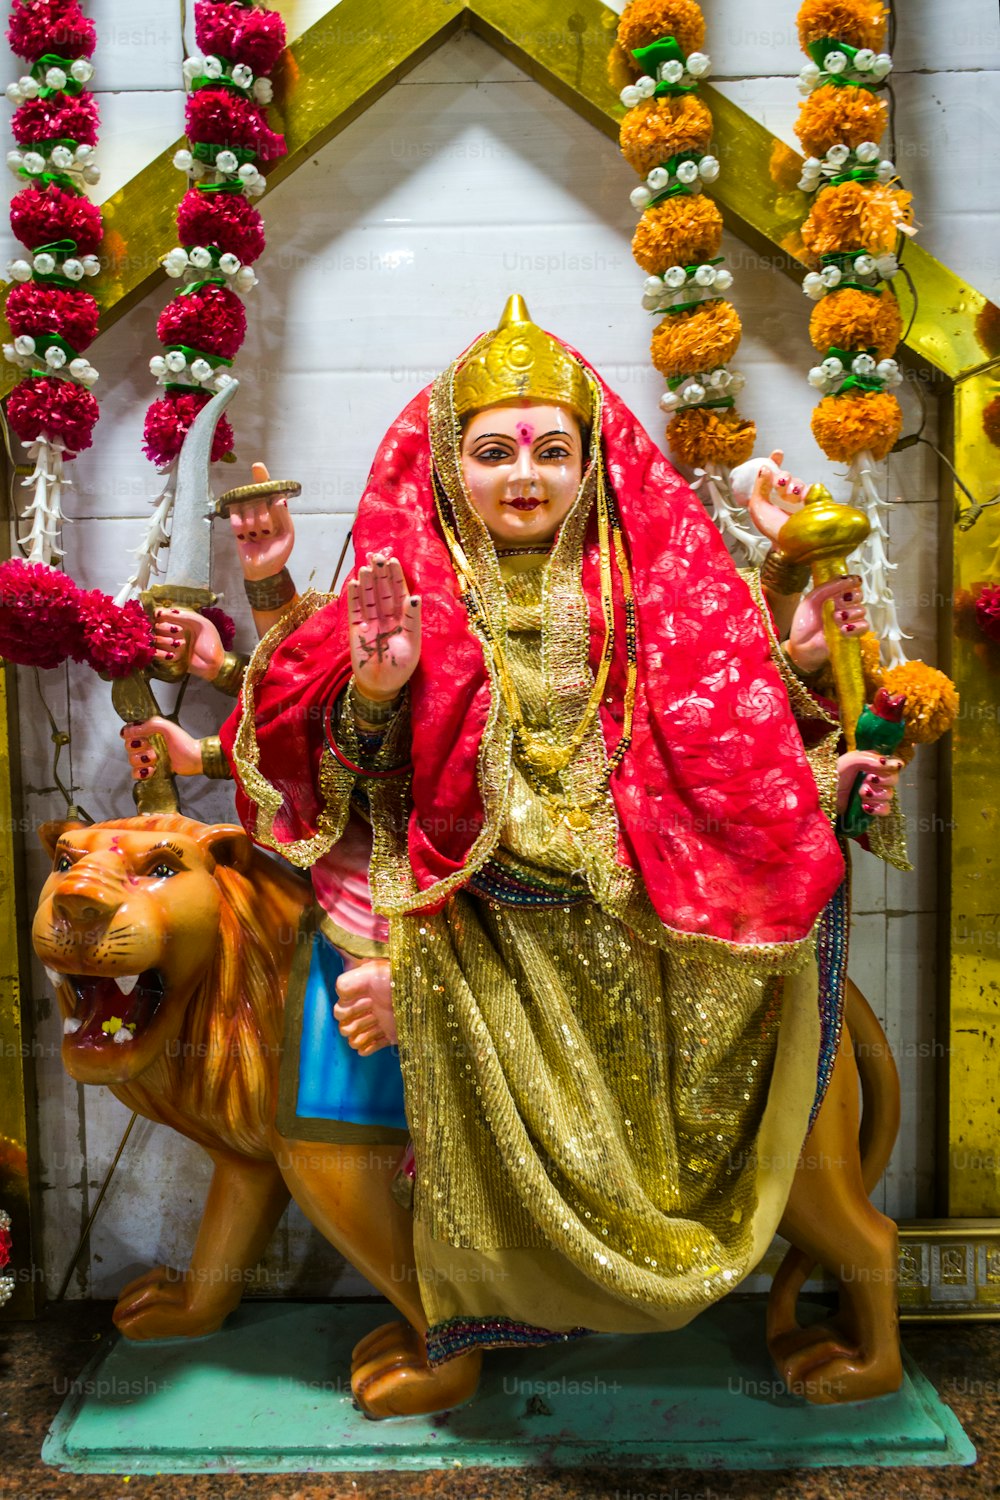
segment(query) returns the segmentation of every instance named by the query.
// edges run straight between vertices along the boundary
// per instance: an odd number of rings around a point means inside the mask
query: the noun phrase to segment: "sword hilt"
[[[133,782],[132,792],[137,811],[144,815],[156,813],[178,813],[180,809],[175,779],[171,768],[168,748],[162,735],[153,734],[150,741],[156,755],[156,761],[150,777]],[[139,723],[161,713],[154,697],[145,671],[136,671],[125,677],[112,680],[112,704],[125,724]]]
[[[153,585],[140,596],[141,602],[151,621],[155,621],[156,609],[184,608],[199,611],[217,602],[218,596],[209,589],[167,584]],[[170,682],[180,681],[187,673],[183,663],[154,661],[149,670],[157,679]]]

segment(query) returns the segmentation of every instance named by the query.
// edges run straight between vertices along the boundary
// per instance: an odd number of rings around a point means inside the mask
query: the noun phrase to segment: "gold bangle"
[[[760,567],[760,577],[762,586],[779,595],[790,596],[803,592],[809,582],[811,571],[808,564],[796,562],[778,550],[772,549],[767,555]]]
[[[356,681],[352,678],[349,687],[349,698],[355,718],[365,724],[377,727],[387,725],[395,716],[398,711],[401,693],[397,693],[393,699],[381,702],[366,697],[357,686]]]
[[[202,774],[209,779],[232,779],[232,771],[222,749],[220,737],[216,735],[207,737],[199,741],[202,759]]]
[[[800,667],[791,657],[786,643],[781,643],[782,655],[793,673],[804,685],[808,686],[815,683],[824,671],[826,663],[822,663],[816,668],[808,671]]]
[[[295,597],[296,589],[287,568],[283,568],[280,572],[267,578],[256,580],[244,578],[244,589],[252,610],[259,612],[267,612],[283,608],[287,604]]]
[[[217,689],[229,697],[238,697],[249,659],[248,655],[228,650],[224,655],[222,666],[211,684]]]
[[[217,498],[216,505],[216,514],[221,517],[228,517],[230,504],[252,499],[265,498],[280,494],[294,496],[301,494],[302,484],[297,481],[270,480],[234,487]]]

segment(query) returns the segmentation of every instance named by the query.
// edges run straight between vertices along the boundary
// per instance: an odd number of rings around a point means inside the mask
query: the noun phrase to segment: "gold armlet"
[[[219,736],[210,736],[200,740],[200,746],[202,758],[202,774],[209,779],[232,779],[232,771],[224,754]]]
[[[249,659],[248,655],[228,650],[224,656],[222,666],[211,684],[219,691],[233,698],[238,697]]]
[[[267,578],[256,580],[244,578],[244,587],[246,596],[253,610],[259,612],[268,612],[281,609],[295,597],[296,589],[287,568],[283,568],[280,572]]]
[[[778,550],[772,549],[761,564],[760,577],[763,587],[778,595],[789,596],[803,592],[808,584],[811,574],[808,564],[796,562]]]

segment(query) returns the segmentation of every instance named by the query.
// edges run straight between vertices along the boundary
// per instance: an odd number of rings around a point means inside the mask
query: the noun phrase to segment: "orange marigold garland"
[[[753,562],[759,560],[767,546],[732,493],[729,470],[752,456],[755,425],[737,414],[734,399],[745,380],[727,369],[741,338],[741,319],[725,297],[734,280],[720,258],[722,215],[702,190],[719,177],[719,162],[710,152],[713,125],[710,110],[697,96],[698,84],[710,71],[710,59],[703,51],[706,24],[696,0],[630,0],[621,15],[609,73],[615,81],[631,76],[619,94],[627,112],[621,124],[620,143],[624,157],[643,180],[630,197],[641,216],[633,240],[633,255],[648,275],[642,301],[646,310],[661,318],[651,340],[651,360],[669,383],[660,405],[671,417],[666,436],[676,459],[695,470],[695,488],[704,487],[712,517],[728,540],[739,543]]]
[[[807,154],[798,187],[815,196],[801,231],[803,250],[814,266],[804,278],[803,291],[816,302],[810,321],[810,337],[821,358],[807,377],[822,397],[812,416],[812,431],[827,458],[848,464],[852,502],[866,509],[872,530],[854,565],[862,577],[873,632],[861,639],[868,693],[882,686],[905,697],[905,755],[949,730],[957,711],[957,693],[946,675],[919,662],[906,662],[890,582],[883,504],[871,472],[895,445],[902,427],[902,411],[892,389],[902,381],[894,353],[902,334],[902,318],[888,282],[897,273],[899,236],[913,233],[911,195],[899,186],[894,163],[882,157],[879,141],[887,125],[888,109],[878,94],[893,66],[884,46],[888,14],[881,0],[804,0],[798,14],[799,37],[810,58],[798,79],[805,98],[795,130]],[[886,669],[880,660],[883,645],[890,660]]]
[[[811,430],[827,458],[847,464],[853,503],[867,510],[872,530],[855,563],[862,577],[873,625],[894,663],[905,660],[890,582],[891,568],[885,550],[884,504],[874,482],[873,467],[887,456],[900,436],[903,415],[893,391],[902,379],[894,354],[902,333],[902,318],[888,283],[897,272],[900,234],[912,233],[911,195],[900,187],[893,161],[883,158],[879,142],[888,122],[888,109],[880,94],[893,64],[884,50],[888,13],[881,0],[804,0],[798,14],[799,37],[809,57],[798,78],[805,97],[795,129],[807,155],[798,187],[814,197],[801,231],[803,251],[813,267],[804,279],[803,291],[816,302],[809,333],[820,358],[807,377],[822,398],[813,415]]]

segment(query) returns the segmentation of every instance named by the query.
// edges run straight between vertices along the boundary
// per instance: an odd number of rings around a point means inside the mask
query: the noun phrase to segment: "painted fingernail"
[[[175,652],[165,652],[164,655],[166,660],[171,661],[175,659]]]
[[[254,530],[248,534],[252,540],[257,538],[257,534]]]
[[[172,635],[177,635],[181,632],[178,626],[171,625],[169,628]]]
[[[141,763],[148,764],[150,759],[149,755],[142,755],[140,758]]]
[[[850,624],[845,627],[845,631],[849,633],[854,632],[857,627],[852,624]]]
[[[141,748],[141,741],[137,739],[130,740],[130,748]]]
[[[880,757],[880,765],[887,765],[887,757]]]
[[[245,533],[237,533],[237,540],[245,540],[246,538]]]
[[[150,773],[148,769],[142,769],[139,773],[140,779],[146,779]]]
[[[783,487],[787,486],[788,482],[787,477],[780,477],[777,481],[778,487]]]

